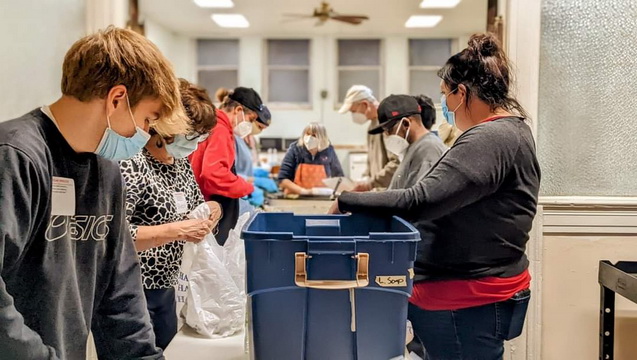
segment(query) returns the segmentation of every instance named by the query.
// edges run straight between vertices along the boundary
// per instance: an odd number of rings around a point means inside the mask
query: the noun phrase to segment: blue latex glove
[[[268,192],[273,193],[277,192],[278,188],[276,184],[272,179],[268,178],[258,177],[254,177],[253,185],[254,183],[255,187],[257,187],[263,189]]]
[[[248,198],[248,202],[252,205],[256,207],[261,207],[264,203],[265,198],[264,196],[264,192],[261,188],[255,187],[253,192]]]
[[[267,170],[260,168],[254,168],[253,173],[253,177],[258,178],[256,177],[263,178],[267,178],[269,177],[269,173]]]

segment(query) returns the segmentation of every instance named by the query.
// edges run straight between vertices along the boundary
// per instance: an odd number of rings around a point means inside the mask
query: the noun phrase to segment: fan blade
[[[346,15],[334,13],[334,14],[331,15],[332,18],[340,17],[338,18],[345,18],[356,19],[361,21],[365,20],[369,20],[369,18],[368,16],[360,15]]]
[[[332,16],[331,19],[355,25],[361,24],[363,20],[368,20],[369,18],[365,16],[353,16],[339,15],[335,15],[337,16]]]

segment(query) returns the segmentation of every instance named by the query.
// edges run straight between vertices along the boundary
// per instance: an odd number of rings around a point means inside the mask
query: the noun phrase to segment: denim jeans
[[[164,350],[169,344],[178,331],[177,327],[178,323],[176,311],[175,288],[167,288],[165,289],[144,289],[146,299],[149,313],[155,334],[156,346]]]
[[[513,339],[521,334],[530,298],[530,290],[525,290],[518,293],[506,301],[481,306],[449,311],[430,311],[422,309],[410,303],[408,317],[412,323],[415,335],[424,347],[425,351],[425,360],[501,360],[504,352],[504,341]]]

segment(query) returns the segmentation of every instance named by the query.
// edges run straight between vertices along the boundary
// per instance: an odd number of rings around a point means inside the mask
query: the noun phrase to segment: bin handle
[[[357,259],[357,265],[356,280],[308,280],[307,275],[306,260],[311,257],[304,252],[295,252],[295,284],[300,287],[331,290],[351,289],[365,287],[369,285],[369,253],[359,253],[353,256],[353,258]]]

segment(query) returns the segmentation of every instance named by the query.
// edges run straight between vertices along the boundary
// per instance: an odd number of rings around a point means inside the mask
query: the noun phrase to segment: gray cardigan
[[[462,134],[457,141],[424,178],[409,189],[387,191],[380,193],[344,193],[338,200],[340,210],[353,213],[362,212],[380,216],[399,215],[414,223],[431,224],[425,229],[421,229],[422,239],[415,268],[418,280],[472,279],[490,276],[509,277],[522,273],[528,266],[525,248],[536,212],[540,182],[540,168],[536,157],[535,144],[530,128],[521,118],[507,117],[473,127]]]

